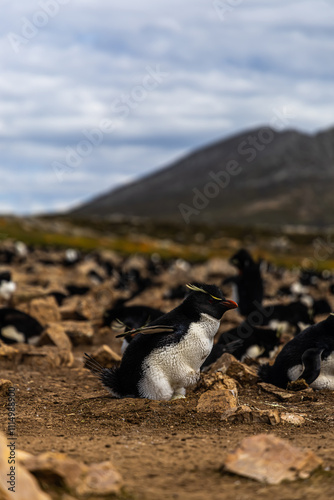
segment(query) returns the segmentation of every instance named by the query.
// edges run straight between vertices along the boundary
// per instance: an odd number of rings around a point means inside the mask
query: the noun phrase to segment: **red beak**
[[[238,304],[232,300],[225,299],[222,303],[227,309],[234,309],[238,307]]]

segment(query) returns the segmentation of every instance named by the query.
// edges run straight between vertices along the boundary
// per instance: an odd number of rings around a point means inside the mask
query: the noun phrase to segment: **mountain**
[[[157,220],[170,220],[189,223],[196,222],[245,225],[250,224],[301,224],[322,226],[334,223],[334,128],[311,135],[292,130],[278,131],[268,127],[263,127],[241,133],[197,150],[169,166],[131,183],[110,191],[86,203],[71,211],[70,215],[77,217],[99,217],[106,218],[118,214],[145,217]]]

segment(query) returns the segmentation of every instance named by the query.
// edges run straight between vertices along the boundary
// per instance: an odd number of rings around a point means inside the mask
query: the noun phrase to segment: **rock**
[[[33,299],[25,308],[19,307],[20,310],[23,310],[32,316],[44,326],[48,323],[53,322],[57,322],[61,320],[59,309],[56,301],[53,296],[45,296],[47,297]]]
[[[14,360],[16,360],[18,356],[18,351],[16,347],[13,347],[4,343],[3,344],[0,340],[0,356],[1,368],[6,369],[7,367],[12,365]]]
[[[121,361],[121,356],[114,352],[110,347],[106,345],[103,345],[91,354],[93,358],[104,367],[109,368],[111,368]]]
[[[12,382],[9,380],[4,379],[0,379],[0,395],[4,397],[6,397],[8,393],[8,389],[13,386]]]
[[[303,379],[297,379],[299,380],[289,382],[287,386],[287,389],[293,391],[300,391],[309,388],[309,387],[305,380]]]
[[[106,461],[90,465],[82,482],[80,482],[76,488],[76,494],[80,497],[86,498],[91,495],[100,497],[105,496],[109,499],[111,494],[112,495],[119,493],[122,486],[122,480],[120,475],[114,468],[113,464],[109,461]]]
[[[293,446],[287,441],[270,434],[261,434],[245,438],[237,449],[228,455],[224,463],[224,467],[226,471],[254,479],[264,483],[274,485],[279,484],[283,481],[290,481],[308,478],[313,471],[322,465],[322,460],[315,455],[312,451],[299,449]]]
[[[201,377],[194,390],[195,391],[206,391],[209,389],[228,389],[232,391],[237,391],[237,382],[233,379],[224,374],[220,371],[212,373],[201,373]]]
[[[251,413],[251,422],[256,423],[266,423],[271,425],[275,425],[280,423],[280,417],[279,412],[276,408],[272,410],[252,410]]]
[[[235,408],[225,411],[221,416],[221,420],[227,420],[234,423],[266,423],[272,425],[276,425],[280,422],[280,418],[278,410],[252,410],[248,405],[242,405]]]
[[[76,295],[65,299],[60,309],[62,319],[69,319],[80,320],[85,319],[90,320],[94,320],[102,318],[105,311],[111,307],[114,301],[114,296],[110,286],[110,284],[104,283],[103,284],[94,286],[88,293],[83,296],[78,296]]]
[[[238,381],[243,385],[248,384],[253,384],[257,382],[259,378],[255,370],[251,368],[237,360],[234,356],[228,353],[225,353],[213,364],[208,372],[210,374],[219,371]]]
[[[274,395],[278,397],[278,399],[282,400],[283,401],[288,400],[293,397],[293,394],[283,389],[277,387],[271,384],[262,382],[259,382],[258,385],[262,390],[266,392]]]
[[[71,367],[74,359],[71,351],[66,349],[64,350],[59,349],[55,346],[45,346],[47,345],[39,347],[27,346],[29,348],[24,351],[19,348],[22,354],[21,363],[25,365],[35,369],[54,368],[61,366]]]
[[[19,283],[13,301],[13,305],[19,305],[18,308],[28,313],[29,306],[28,303],[33,300],[39,298],[47,296],[47,291],[41,286],[32,286],[25,284]]]
[[[281,420],[283,423],[287,423],[299,426],[305,423],[305,420],[303,416],[295,414],[289,413],[281,413],[280,418],[281,416]]]
[[[65,332],[63,325],[56,323],[49,323],[44,331],[38,340],[36,345],[40,346],[47,345],[52,345],[56,346],[61,350],[66,350],[71,351],[72,348],[72,344],[68,336]]]
[[[36,456],[22,456],[22,462],[27,469],[38,477],[47,490],[53,491],[55,487],[65,490],[76,498],[85,498],[89,497],[107,498],[120,492],[122,485],[122,479],[119,473],[115,469],[112,463],[109,461],[88,465],[70,458],[66,454],[47,452]]]
[[[13,468],[10,472],[10,466],[8,463],[8,453],[9,449],[7,446],[8,443],[6,437],[2,434],[0,434],[0,500],[32,500],[30,499],[38,500],[51,500],[51,497],[46,493],[42,491],[35,477],[28,472],[24,466],[16,461],[14,470],[15,474],[15,478],[14,482],[15,492],[10,491],[7,489],[13,485],[7,483],[8,478],[7,474],[13,472]]]
[[[115,338],[115,333],[109,326],[104,326],[104,327],[96,329],[94,333],[94,336],[92,340],[92,344],[96,346],[101,346],[99,345],[105,344],[109,346],[112,350],[120,356],[122,356],[121,347],[122,349],[123,338]]]
[[[285,401],[297,402],[305,400],[309,400],[311,401],[316,399],[316,393],[309,387],[305,389],[298,391],[291,392],[275,386],[271,384],[261,382],[257,384],[262,390],[268,393],[272,394],[276,396],[278,400]]]
[[[62,321],[60,324],[66,334],[70,339],[73,345],[76,346],[83,344],[91,344],[94,333],[93,326],[89,322],[85,321]]]
[[[4,350],[2,345],[0,348],[0,354],[1,366],[6,369],[16,369],[19,364],[36,369],[45,369],[54,368],[60,366],[71,366],[73,362],[73,356],[70,350],[60,350],[54,346],[47,346],[37,347],[26,344],[18,344],[15,349],[8,345]]]
[[[77,309],[79,298],[78,296],[72,296],[65,299],[59,309],[61,317],[61,320],[64,321],[69,320],[80,321],[85,319],[85,317],[79,314],[78,315]]]
[[[237,391],[233,391],[226,389],[216,389],[214,390],[210,390],[202,394],[199,399],[197,406],[197,412],[204,412],[208,413],[215,412],[223,412],[229,409],[237,407]]]

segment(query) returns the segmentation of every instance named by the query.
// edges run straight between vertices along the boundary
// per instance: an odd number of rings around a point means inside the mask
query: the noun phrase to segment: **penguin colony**
[[[120,294],[112,309],[106,310],[102,322],[123,337],[123,357],[119,367],[110,370],[100,365],[89,355],[85,355],[85,364],[99,379],[107,390],[115,397],[142,397],[165,400],[184,397],[187,388],[198,380],[201,371],[206,369],[226,351],[242,361],[249,357],[258,358],[258,373],[262,380],[285,389],[290,382],[302,379],[314,389],[334,389],[334,315],[328,301],[322,298],[315,300],[309,293],[310,289],[318,287],[320,280],[324,286],[327,281],[328,294],[334,294],[334,280],[331,273],[324,274],[307,271],[300,272],[299,279],[290,284],[282,286],[271,296],[264,294],[267,289],[262,277],[263,272],[279,278],[284,271],[271,267],[265,262],[256,262],[247,250],[239,250],[229,261],[238,273],[221,281],[221,286],[200,283],[180,284],[164,293],[164,299],[177,301],[179,305],[167,313],[145,305],[127,306],[128,302],[154,286],[154,277],[169,269],[170,264],[152,258],[147,264],[147,272],[142,274],[139,270],[116,264],[97,253],[90,257],[96,265],[87,270],[87,282],[83,285],[72,282],[64,283],[62,290],[48,290],[59,306],[70,297],[87,295],[92,287],[101,283],[108,277],[114,277],[114,287]],[[44,329],[37,319],[14,307],[17,286],[9,268],[13,262],[24,262],[31,249],[16,244],[14,249],[0,249],[0,341],[9,344],[20,342],[34,344]],[[225,313],[235,308],[241,320],[239,326],[226,330],[216,339],[220,324]],[[59,262],[66,268],[72,269],[84,262],[85,256],[69,249]],[[281,335],[287,328],[294,337],[282,347]],[[39,258],[42,265],[53,265],[53,259],[45,253]],[[182,271],[189,271],[189,264],[176,262],[171,266],[182,266]],[[320,314],[327,317],[322,321],[313,319]],[[217,277],[207,277],[208,281],[218,281]],[[225,296],[232,296],[234,300],[226,299]],[[269,357],[276,360],[267,362]]]

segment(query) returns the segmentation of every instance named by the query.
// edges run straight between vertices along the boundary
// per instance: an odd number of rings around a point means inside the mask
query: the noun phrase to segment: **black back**
[[[258,346],[263,349],[261,356],[268,357],[273,349],[280,344],[280,338],[276,330],[263,328],[251,325],[246,321],[234,328],[222,333],[218,340],[218,343],[226,346],[235,340],[240,340],[239,344],[233,349],[233,354],[237,359],[241,360],[251,346]]]
[[[3,336],[1,332],[4,327],[14,326],[18,332],[24,334],[25,338],[25,342],[28,342],[31,337],[39,336],[42,333],[43,329],[42,325],[33,317],[25,313],[15,309],[11,308],[2,308],[0,311],[0,338],[4,343],[11,344],[16,343],[16,341],[5,336]]]
[[[2,281],[6,281],[7,282],[11,281],[11,273],[8,271],[3,271],[5,272],[0,272],[0,285]]]
[[[285,305],[283,304],[279,304],[269,307],[270,314],[264,315],[264,325],[268,324],[272,320],[277,320],[283,322],[287,322],[292,325],[297,327],[299,322],[307,324],[313,323],[312,311],[304,304],[299,301],[295,301]]]
[[[334,315],[330,314],[327,319],[309,327],[299,334],[286,344],[282,350],[278,355],[273,366],[263,365],[259,368],[259,375],[262,380],[273,384],[279,387],[285,388],[289,381],[287,371],[294,366],[302,363],[302,357],[305,351],[311,349],[315,349],[321,352],[321,358],[326,359],[334,350]]]
[[[236,284],[238,296],[237,300],[239,308],[239,313],[244,316],[247,316],[259,308],[257,307],[262,304],[263,296],[263,281],[261,276],[259,264],[255,262],[247,250],[242,249],[230,258],[230,263],[237,267],[240,275],[229,278],[222,283],[227,284],[232,282]]]

